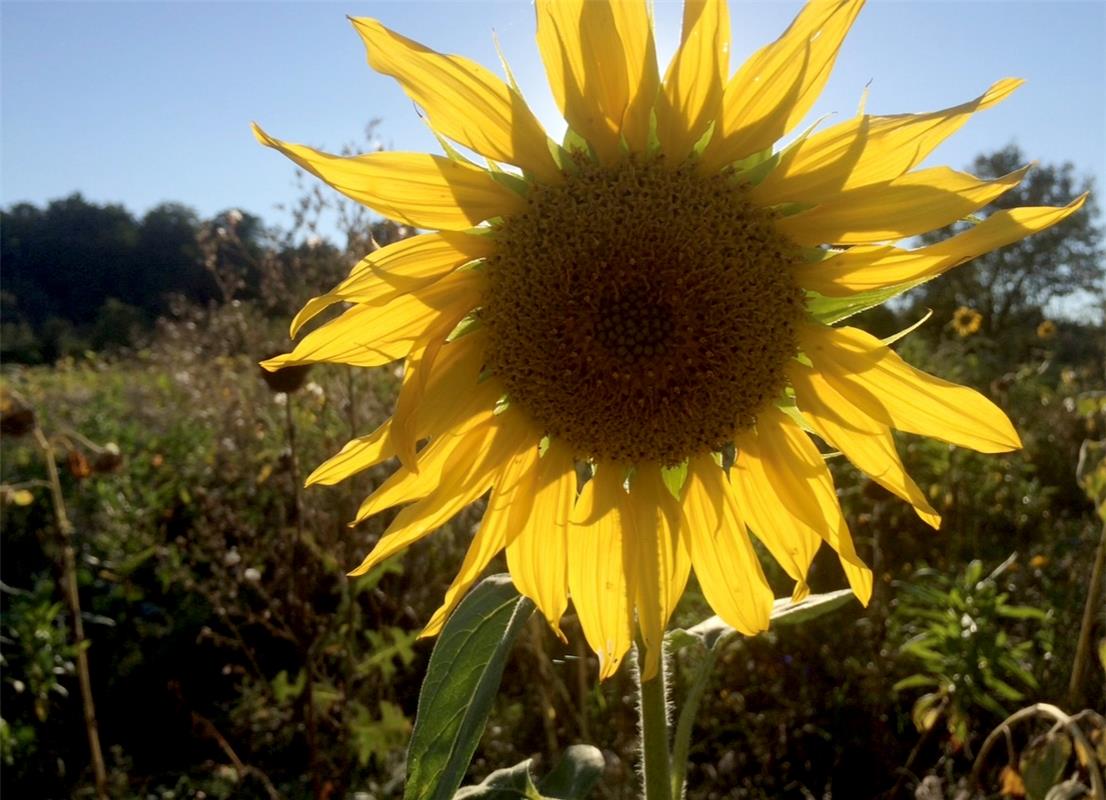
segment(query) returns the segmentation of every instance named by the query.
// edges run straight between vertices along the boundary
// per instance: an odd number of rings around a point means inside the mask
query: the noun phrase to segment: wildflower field
[[[415,638],[441,600],[480,517],[479,506],[465,511],[430,541],[356,579],[345,577],[385,528],[386,518],[346,527],[365,493],[388,475],[384,464],[338,486],[298,489],[308,471],[389,414],[401,379],[395,368],[313,367],[294,392],[271,390],[255,362],[277,350],[284,336],[284,318],[262,298],[281,277],[272,253],[261,248],[260,283],[229,302],[174,305],[137,344],[116,351],[69,353],[50,365],[5,365],[5,398],[17,392],[49,439],[73,533],[88,658],[111,797],[400,797],[404,755],[432,643]],[[835,457],[828,460],[860,552],[876,574],[869,608],[852,602],[815,621],[732,641],[721,650],[706,685],[695,686],[704,645],[684,646],[673,660],[673,691],[703,693],[689,756],[691,797],[843,797],[908,796],[930,774],[951,794],[966,779],[983,738],[1008,714],[1035,702],[1051,702],[1071,712],[1103,707],[1103,668],[1092,654],[1081,697],[1071,705],[1069,684],[1094,550],[1103,523],[1092,502],[1104,423],[1102,329],[1061,320],[1048,340],[1036,335],[1043,311],[1031,303],[1008,328],[961,337],[952,323],[959,306],[949,299],[899,348],[916,363],[985,392],[1010,415],[1026,447],[1007,456],[982,456],[931,441],[904,439],[903,460],[946,524],[936,533],[900,501]],[[5,790],[43,797],[93,794],[69,616],[59,582],[60,543],[41,454],[30,435],[10,435],[3,440],[3,771]],[[516,641],[468,782],[532,756],[547,768],[572,743],[596,743],[606,763],[595,797],[630,797],[636,792],[636,689],[625,670],[598,684],[596,663],[571,612],[563,621],[567,645],[534,618]],[[342,270],[350,254],[307,249],[286,255],[288,272]],[[692,627],[711,613],[693,581],[669,627]],[[821,554],[809,579],[815,593],[845,586],[840,566]],[[1004,744],[984,764],[986,796],[995,796],[1010,758]],[[916,320],[914,309],[873,313],[872,328],[889,333]],[[764,562],[777,597],[790,593],[787,576]],[[240,241],[220,239],[221,268],[234,263]],[[1013,767],[1036,730],[1016,728]],[[396,229],[378,225],[382,242]]]

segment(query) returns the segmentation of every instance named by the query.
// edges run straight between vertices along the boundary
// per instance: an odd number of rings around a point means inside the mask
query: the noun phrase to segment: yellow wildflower
[[[982,323],[982,315],[977,311],[962,305],[954,312],[951,324],[953,328],[960,337],[967,337],[976,333],[980,330]]]
[[[1044,320],[1037,326],[1036,333],[1037,337],[1043,340],[1047,340],[1051,339],[1056,335],[1057,329],[1055,323],[1050,320]]]

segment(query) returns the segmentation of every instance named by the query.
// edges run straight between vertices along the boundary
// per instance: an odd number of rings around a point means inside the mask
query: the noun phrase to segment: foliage
[[[40,735],[56,706],[66,701],[74,672],[75,648],[70,644],[61,602],[54,600],[51,581],[41,579],[28,591],[4,587],[11,599],[3,613],[0,643],[5,648],[0,660],[4,673],[3,682],[10,691],[10,705],[5,703],[6,719],[0,722],[0,753],[5,769],[21,771],[26,764],[33,763],[39,750],[46,746]]]
[[[1024,700],[1027,692],[1041,688],[1031,670],[1037,645],[1049,656],[1049,615],[1041,609],[1009,603],[1009,593],[1002,591],[1002,575],[1014,561],[1014,555],[985,576],[982,561],[972,561],[963,572],[952,577],[928,568],[917,570],[909,581],[903,582],[892,612],[892,638],[907,638],[898,651],[921,670],[895,683],[893,690],[930,689],[915,701],[911,717],[920,732],[929,732],[943,716],[955,748],[969,744],[973,723],[990,715],[1005,716],[1014,704]],[[1032,637],[1021,635],[1005,621],[1037,621],[1043,628]]]
[[[203,221],[171,209],[151,229],[196,262],[157,257],[167,287],[124,296],[90,286],[85,306],[71,318],[49,318],[69,295],[17,292],[7,250],[43,223],[94,218],[104,226],[66,258],[89,267],[137,239],[123,211],[81,207],[4,212],[4,383],[21,392],[51,432],[75,535],[89,656],[114,797],[398,798],[403,794],[404,756],[432,643],[417,641],[465,551],[480,508],[465,512],[439,536],[361,580],[346,577],[390,519],[346,527],[359,501],[391,468],[373,468],[344,486],[300,489],[305,471],[383,420],[399,380],[393,369],[312,368],[298,392],[273,393],[260,378],[255,361],[286,347],[285,319],[306,297],[328,287],[371,247],[411,233],[311,193],[291,207],[299,226],[292,232],[263,231],[254,219],[228,212]],[[827,453],[858,549],[877,574],[869,608],[851,602],[814,624],[787,626],[719,647],[687,748],[689,798],[878,797],[934,778],[950,797],[970,768],[966,747],[995,724],[998,711],[981,698],[987,678],[969,648],[995,649],[1000,641],[1037,688],[994,660],[989,672],[1025,699],[994,698],[1004,708],[1065,697],[1075,637],[1047,635],[1079,628],[1089,557],[1102,526],[1083,488],[1097,493],[1101,459],[1093,443],[1106,435],[1102,328],[1077,319],[1057,319],[1050,339],[1036,333],[1051,293],[1026,280],[1024,313],[1010,313],[1002,327],[960,336],[946,324],[963,298],[923,293],[974,268],[968,265],[922,291],[934,318],[894,346],[916,365],[983,391],[1010,414],[1026,445],[1022,452],[987,457],[909,436],[898,439],[903,461],[945,520],[937,533],[877,485]],[[25,441],[5,434],[0,460],[2,696],[3,789],[15,796],[83,796],[91,785],[65,618],[54,578],[50,509],[40,467]],[[576,619],[567,616],[564,644],[532,617],[509,652],[466,785],[524,777],[548,797],[549,766],[582,740],[604,747],[595,798],[630,797],[636,784],[635,688],[625,671],[599,686]],[[919,691],[892,687],[914,673],[937,679],[967,726],[955,740],[940,723],[923,743],[910,715]],[[859,324],[889,336],[923,315],[895,305],[862,312]],[[681,698],[697,681],[704,649],[687,645],[673,654],[674,690]],[[820,553],[809,580],[814,593],[830,593],[844,584],[836,559]],[[954,592],[977,629],[959,640],[935,596]],[[689,630],[709,615],[693,580],[673,625]],[[321,214],[346,214],[348,246],[314,240]],[[965,563],[997,564],[1014,550],[1019,556],[998,578],[967,581]],[[9,356],[20,347],[34,360],[70,352],[50,366],[18,367]],[[910,637],[929,635],[932,659],[898,652]],[[999,606],[1051,609],[1047,622],[999,613]],[[790,593],[790,581],[770,564],[765,568],[778,596]],[[174,264],[208,287],[201,292],[180,287]],[[1086,702],[1094,708],[1105,702],[1100,671]],[[1079,236],[1056,243],[1054,253],[1082,253]]]

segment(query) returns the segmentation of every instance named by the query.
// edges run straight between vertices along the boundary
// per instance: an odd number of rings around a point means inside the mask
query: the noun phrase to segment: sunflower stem
[[[669,738],[666,681],[667,668],[663,656],[661,666],[654,678],[648,681],[641,680],[644,666],[643,649],[639,643],[637,652],[640,699],[639,709],[641,732],[645,800],[672,800],[668,742]]]

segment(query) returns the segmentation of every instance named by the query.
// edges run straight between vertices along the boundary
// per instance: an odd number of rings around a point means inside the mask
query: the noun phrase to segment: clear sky
[[[392,149],[439,151],[410,102],[390,79],[372,73],[346,15],[371,16],[436,49],[467,55],[499,71],[491,34],[495,31],[527,97],[555,136],[563,131],[535,50],[533,10],[528,0],[489,2],[115,2],[5,2],[0,3],[0,120],[0,204],[45,201],[79,191],[94,202],[120,202],[138,214],[165,200],[182,201],[206,216],[236,206],[276,223],[286,219],[274,206],[295,199],[291,164],[255,143],[248,122],[256,119],[274,136],[334,149],[361,138],[367,120],[380,117],[379,139]],[[972,99],[999,77],[1022,76],[1028,83],[1002,105],[979,115],[926,162],[964,167],[977,152],[1015,142],[1035,161],[1071,161],[1106,186],[1106,3],[1100,1],[903,2],[872,0],[849,35],[826,91],[811,116],[853,114],[864,86],[870,82],[870,113],[925,112]],[[732,66],[783,30],[800,3],[731,1],[734,36]],[[679,35],[680,3],[656,0],[658,47],[664,65]]]

